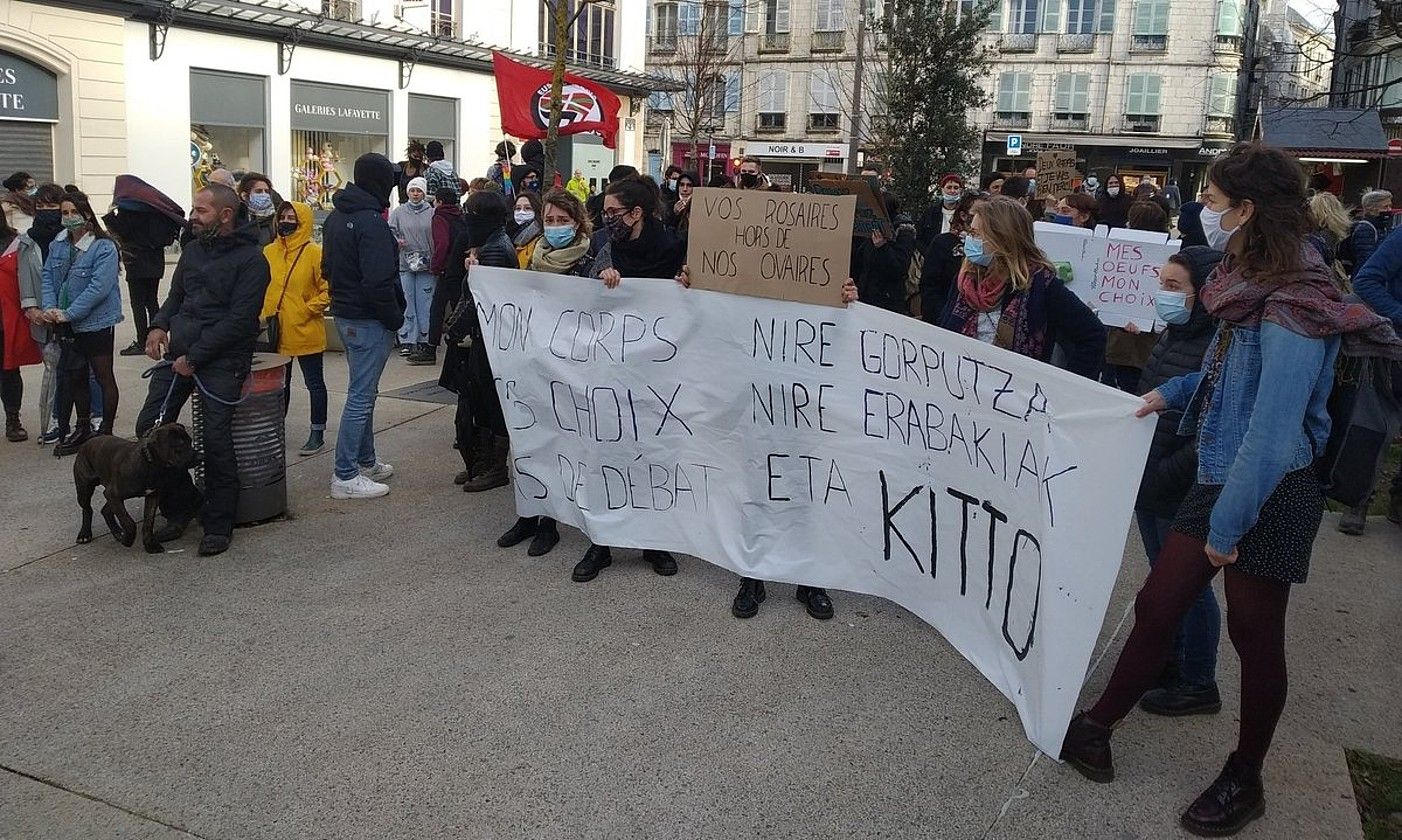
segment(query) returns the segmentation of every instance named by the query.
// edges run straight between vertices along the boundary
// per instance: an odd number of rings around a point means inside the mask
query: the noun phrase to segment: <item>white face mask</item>
[[[533,210],[528,209],[524,210],[514,210],[513,217],[516,223],[520,225],[524,225],[529,223],[534,220],[535,215]]]
[[[1121,188],[1116,186],[1117,187],[1109,187],[1105,190],[1109,196],[1114,197],[1118,196],[1121,192]]]
[[[1204,206],[1201,211],[1200,218],[1205,237],[1209,246],[1215,250],[1224,250],[1232,237],[1240,228],[1240,226],[1230,231],[1224,229],[1221,224],[1224,213],[1212,210]]]

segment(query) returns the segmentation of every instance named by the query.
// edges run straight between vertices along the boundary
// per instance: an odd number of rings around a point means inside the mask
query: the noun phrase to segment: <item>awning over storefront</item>
[[[1297,157],[1331,161],[1380,159],[1387,156],[1387,141],[1378,112],[1372,109],[1354,108],[1317,108],[1290,107],[1261,111],[1261,136],[1265,142],[1283,149]]]
[[[388,24],[373,24],[340,20],[314,12],[288,0],[72,0],[68,5],[115,14],[148,24],[152,30],[152,59],[156,59],[163,46],[165,29],[175,25],[278,42],[288,56],[299,44],[392,59],[411,66],[418,63],[492,73],[491,46],[434,35],[399,22]],[[624,95],[643,98],[653,92],[682,90],[680,84],[653,75],[573,64],[569,71],[606,85]],[[538,67],[548,67],[548,61],[538,56],[511,56]]]

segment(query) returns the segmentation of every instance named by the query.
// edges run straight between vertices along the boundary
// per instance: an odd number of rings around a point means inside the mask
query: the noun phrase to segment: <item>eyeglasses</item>
[[[620,218],[627,215],[632,212],[632,209],[614,208],[605,208],[602,212],[603,218],[610,220]]]

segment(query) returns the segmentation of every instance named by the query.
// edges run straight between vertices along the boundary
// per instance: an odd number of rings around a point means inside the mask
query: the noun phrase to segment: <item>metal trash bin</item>
[[[283,395],[288,357],[271,353],[254,353],[249,375],[244,384],[241,403],[235,408],[232,423],[232,434],[239,479],[239,494],[235,517],[235,525],[256,524],[285,515],[287,509],[286,448]],[[193,436],[196,450],[203,453],[203,396],[196,388],[192,400]],[[204,490],[204,467],[200,463],[195,470],[195,482]]]

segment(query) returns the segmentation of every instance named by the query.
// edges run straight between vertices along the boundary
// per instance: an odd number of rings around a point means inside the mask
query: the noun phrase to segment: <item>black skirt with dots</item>
[[[1286,474],[1266,501],[1255,524],[1243,537],[1238,546],[1238,559],[1232,567],[1238,571],[1287,583],[1304,583],[1307,579],[1312,546],[1322,520],[1324,497],[1313,467],[1306,467]],[[1173,525],[1174,530],[1205,542],[1209,535],[1212,510],[1223,488],[1219,485],[1195,484],[1184,499]]]

